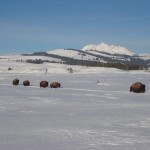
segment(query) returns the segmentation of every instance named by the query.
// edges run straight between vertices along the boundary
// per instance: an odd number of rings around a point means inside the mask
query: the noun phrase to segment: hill
[[[14,55],[6,56],[1,56],[0,58],[2,59],[6,58],[4,59],[11,61],[25,62],[32,63],[41,64],[45,62],[50,63],[61,63],[71,65],[93,66],[100,67],[112,67],[127,70],[138,70],[145,69],[147,70],[150,66],[150,54],[137,54],[123,47],[119,46],[109,45],[102,43],[101,44],[95,45],[90,45],[84,46],[81,50],[73,49],[74,48],[58,49],[49,51],[41,52],[35,52],[31,54]]]

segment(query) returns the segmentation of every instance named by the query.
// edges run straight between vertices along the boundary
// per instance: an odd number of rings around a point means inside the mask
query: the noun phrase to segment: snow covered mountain
[[[127,49],[123,47],[119,46],[110,45],[103,43],[96,45],[88,45],[84,46],[81,50],[71,49],[72,48],[66,49],[59,49],[47,51],[48,54],[57,55],[65,57],[68,57],[74,59],[81,60],[85,60],[96,61],[105,62],[104,58],[110,58],[120,60],[126,60],[123,55],[130,56],[132,56],[137,55],[134,52],[130,51]]]
[[[112,45],[109,45],[102,42],[101,44],[96,45],[90,44],[92,45],[87,45],[82,48],[83,51],[94,51],[92,50],[96,51],[108,53],[113,54],[127,55],[131,56],[135,55],[135,53],[131,51],[130,51],[124,47]]]
[[[85,54],[83,50],[83,52],[79,50],[73,49],[55,49],[57,50],[47,51],[48,54],[58,55],[64,57],[68,57],[73,59],[82,60],[89,60],[93,61],[96,60],[97,57],[90,54]]]
[[[51,63],[62,63],[72,65],[93,66],[109,67],[113,67],[123,69],[137,69],[146,68],[150,67],[150,55],[148,54],[143,54],[139,55],[123,47],[119,46],[109,45],[102,43],[98,45],[88,45],[83,47],[82,50],[72,49],[74,48],[61,49],[57,49],[44,52],[35,52],[32,54],[13,55],[7,56],[0,56],[0,59],[5,59],[5,61],[10,61],[25,62],[39,64],[46,62]]]

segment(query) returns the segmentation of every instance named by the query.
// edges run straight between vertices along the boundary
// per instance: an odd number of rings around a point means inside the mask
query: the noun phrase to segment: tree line
[[[35,52],[37,53],[29,54],[24,54],[22,55],[29,56],[44,56],[56,58],[61,60],[63,61],[58,62],[46,60],[36,59],[35,60],[29,59],[26,60],[27,63],[41,64],[45,62],[54,63],[60,63],[72,65],[90,66],[95,67],[111,67],[126,70],[139,70],[148,69],[148,65],[146,64],[150,63],[138,58],[135,59],[134,57],[129,57],[130,59],[130,61],[120,60],[113,59],[105,57],[102,56],[103,60],[106,62],[101,62],[97,60],[100,58],[101,58],[100,56],[96,57],[98,58],[94,60],[80,60],[68,57],[61,56],[52,54],[49,54],[45,52]],[[127,56],[124,57],[127,58]]]

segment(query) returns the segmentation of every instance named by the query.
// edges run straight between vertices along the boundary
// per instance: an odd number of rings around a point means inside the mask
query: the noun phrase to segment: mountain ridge
[[[111,67],[129,70],[134,69],[138,70],[139,69],[149,68],[150,66],[150,55],[145,55],[143,54],[139,55],[130,51],[123,47],[119,46],[109,45],[102,43],[97,46],[97,50],[93,45],[88,45],[83,47],[83,49],[79,50],[71,48],[63,49],[57,49],[49,51],[43,52],[35,52],[31,54],[23,54],[20,56],[15,55],[4,57],[1,56],[0,59],[7,58],[9,58],[4,60],[6,60],[22,62],[35,63],[39,64],[44,62],[51,63],[61,63],[71,65],[95,66],[100,67]],[[104,48],[103,49],[103,50],[100,49]],[[108,49],[111,48],[113,49]]]
[[[106,44],[103,42],[97,45],[92,44],[84,46],[82,49],[84,51],[89,51],[93,50],[101,52],[107,52],[105,53],[115,54],[128,55],[132,56],[136,54],[136,53],[133,52],[124,47],[120,46]]]

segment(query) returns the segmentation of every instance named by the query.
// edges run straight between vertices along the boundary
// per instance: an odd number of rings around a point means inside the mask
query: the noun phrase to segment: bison
[[[52,88],[56,88],[61,87],[61,84],[58,82],[54,82],[50,84],[51,89]]]
[[[137,82],[133,84],[130,86],[130,92],[140,93],[144,93],[145,91],[145,84],[142,84],[141,82]]]
[[[18,80],[17,78],[13,80],[13,85],[18,85],[19,83],[19,78]]]
[[[41,81],[40,83],[40,87],[46,88],[47,86],[48,88],[48,82],[46,81]]]
[[[29,86],[30,84],[29,80],[25,80],[23,83],[24,86]]]

